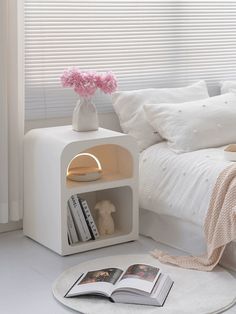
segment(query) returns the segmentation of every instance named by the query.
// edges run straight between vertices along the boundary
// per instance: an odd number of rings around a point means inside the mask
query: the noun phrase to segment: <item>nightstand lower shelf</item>
[[[87,251],[99,248],[117,244],[130,241],[137,240],[137,235],[134,233],[127,233],[127,234],[120,230],[116,230],[114,234],[101,236],[96,240],[90,240],[86,242],[80,242],[69,245],[69,244],[65,247],[63,256],[64,255],[68,255],[76,253],[81,252]]]

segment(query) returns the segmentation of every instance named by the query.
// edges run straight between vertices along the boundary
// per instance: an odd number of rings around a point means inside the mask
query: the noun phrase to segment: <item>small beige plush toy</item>
[[[98,214],[97,215],[97,227],[100,234],[101,235],[109,235],[113,234],[115,229],[114,226],[114,221],[111,215],[112,212],[113,214],[116,210],[116,209],[113,203],[112,203],[108,200],[105,200],[97,202],[94,209],[97,210]]]

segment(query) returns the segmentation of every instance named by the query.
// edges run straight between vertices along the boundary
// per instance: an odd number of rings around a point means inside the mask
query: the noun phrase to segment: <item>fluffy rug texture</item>
[[[142,314],[146,313],[177,314],[207,314],[220,313],[233,305],[236,301],[236,281],[234,277],[218,265],[213,272],[205,272],[187,269],[183,269],[178,267],[166,264],[162,264],[157,260],[151,256],[147,255],[119,255],[117,256],[111,256],[85,262],[67,270],[59,276],[53,285],[52,291],[56,299],[64,305],[81,313],[92,314],[102,313],[105,314]],[[168,273],[175,282],[163,307],[146,306],[126,304],[118,304],[112,303],[108,300],[96,297],[63,298],[69,288],[78,278],[79,274],[90,270],[108,267],[122,267],[123,270],[129,265],[135,263],[147,263],[159,267],[164,272]]]

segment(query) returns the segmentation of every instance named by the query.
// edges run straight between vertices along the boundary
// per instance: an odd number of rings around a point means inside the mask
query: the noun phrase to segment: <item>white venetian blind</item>
[[[152,87],[170,87],[184,85],[200,79],[206,79],[212,92],[216,94],[219,81],[225,79],[236,79],[236,1],[168,1],[97,0],[25,0],[25,58],[26,118],[43,118],[65,116],[69,116],[75,104],[76,96],[71,90],[65,90],[60,87],[59,76],[65,67],[76,65],[82,69],[94,69],[100,71],[111,69],[117,76],[120,90],[134,89]],[[97,95],[96,103],[100,111],[111,110],[110,96]]]

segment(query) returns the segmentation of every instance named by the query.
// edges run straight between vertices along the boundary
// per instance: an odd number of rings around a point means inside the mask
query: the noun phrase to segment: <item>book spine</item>
[[[71,242],[71,243],[75,243],[79,241],[79,240],[76,230],[75,226],[71,212],[69,205],[67,208],[67,221],[68,231]]]
[[[72,243],[71,235],[70,234],[69,229],[67,232],[68,242],[68,244],[71,245]]]
[[[99,233],[98,231],[94,220],[87,202],[86,200],[79,198],[80,203],[85,217],[87,223],[93,240],[97,240],[95,239],[99,238]]]
[[[81,236],[82,242],[87,241],[91,239],[91,236],[85,219],[80,203],[76,195],[72,195],[69,201],[69,203],[71,210],[72,215],[74,219],[75,226],[77,226],[77,228],[76,229],[80,239]]]

